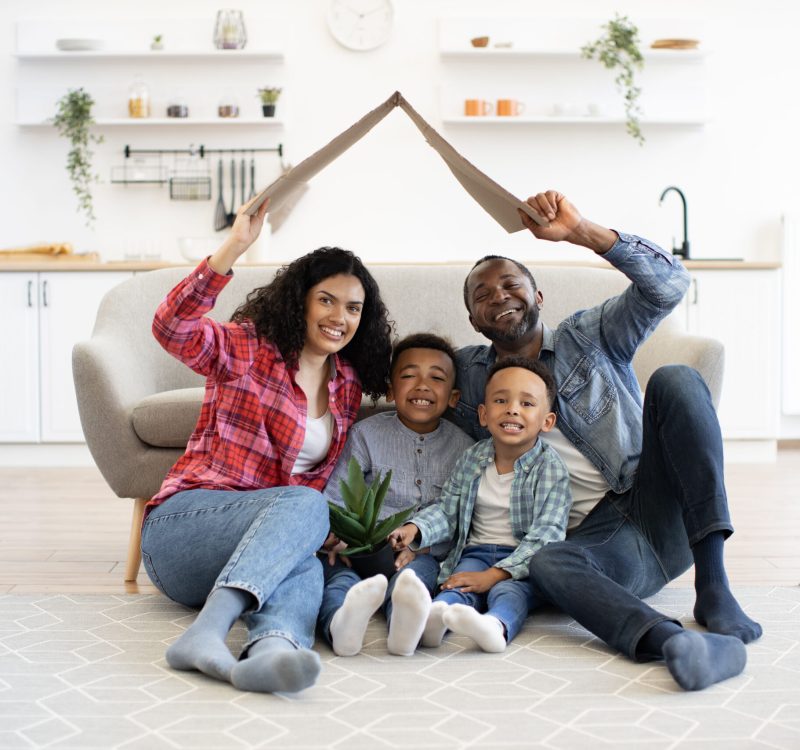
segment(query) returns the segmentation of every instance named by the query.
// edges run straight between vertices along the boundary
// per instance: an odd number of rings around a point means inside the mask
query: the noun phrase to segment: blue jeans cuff
[[[241,653],[240,659],[244,657],[252,646],[259,641],[268,637],[280,637],[290,642],[296,649],[311,648],[314,642],[302,643],[293,635],[287,631],[275,630],[271,630],[252,638],[245,643]]]

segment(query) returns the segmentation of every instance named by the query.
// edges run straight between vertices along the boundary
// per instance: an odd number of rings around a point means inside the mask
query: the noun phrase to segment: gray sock
[[[228,587],[220,587],[212,592],[195,620],[179,639],[167,649],[166,660],[171,667],[178,670],[195,670],[220,680],[230,682],[232,669],[237,662],[224,641],[228,633],[243,611],[250,605],[252,598],[250,594],[242,590]]]
[[[255,692],[283,692],[294,693],[313,686],[321,670],[321,663],[317,653],[309,649],[296,649],[291,642],[279,636],[269,636],[256,641],[250,648],[246,657],[234,666],[231,673],[231,682],[239,690]]]
[[[701,633],[685,630],[672,636],[663,644],[662,651],[666,666],[677,683],[686,690],[701,690],[715,683],[740,674],[746,665],[746,652],[744,644],[737,637],[708,633]]]

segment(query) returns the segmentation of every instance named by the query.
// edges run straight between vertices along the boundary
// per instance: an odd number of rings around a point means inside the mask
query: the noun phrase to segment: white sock
[[[404,656],[410,656],[414,654],[425,626],[431,605],[431,597],[425,586],[412,570],[407,569],[400,572],[392,594],[392,614],[387,642],[388,653]]]
[[[443,621],[443,615],[448,610],[450,605],[442,601],[434,601],[431,606],[426,625],[423,632],[421,642],[424,647],[439,647],[448,628]]]
[[[501,621],[491,615],[478,613],[474,608],[461,604],[452,604],[443,615],[444,624],[455,633],[472,638],[483,651],[494,653],[499,653],[505,650],[507,644],[504,634],[504,627]]]
[[[355,656],[361,649],[368,624],[371,617],[383,603],[388,583],[387,579],[382,573],[361,581],[350,588],[341,607],[335,613],[330,623],[330,632],[333,651],[340,656]]]

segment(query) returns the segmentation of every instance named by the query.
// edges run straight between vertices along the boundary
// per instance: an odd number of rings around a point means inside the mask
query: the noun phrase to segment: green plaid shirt
[[[527,578],[530,558],[545,544],[565,539],[569,512],[572,501],[569,485],[569,474],[560,456],[541,439],[535,445],[515,462],[509,509],[512,532],[519,543],[514,552],[494,566],[508,571],[513,579]],[[494,441],[490,438],[478,442],[462,454],[444,487],[438,502],[419,512],[409,521],[418,527],[422,539],[412,547],[425,547],[452,539],[453,545],[441,567],[439,582],[445,581],[453,572],[463,553],[469,533],[480,481],[486,466],[494,460]]]

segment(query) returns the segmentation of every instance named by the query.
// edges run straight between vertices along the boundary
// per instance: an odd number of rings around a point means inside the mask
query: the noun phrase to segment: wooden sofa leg
[[[134,582],[137,578],[141,562],[141,529],[145,507],[149,499],[147,498],[135,498],[134,504],[126,563],[125,574],[125,582]]]

